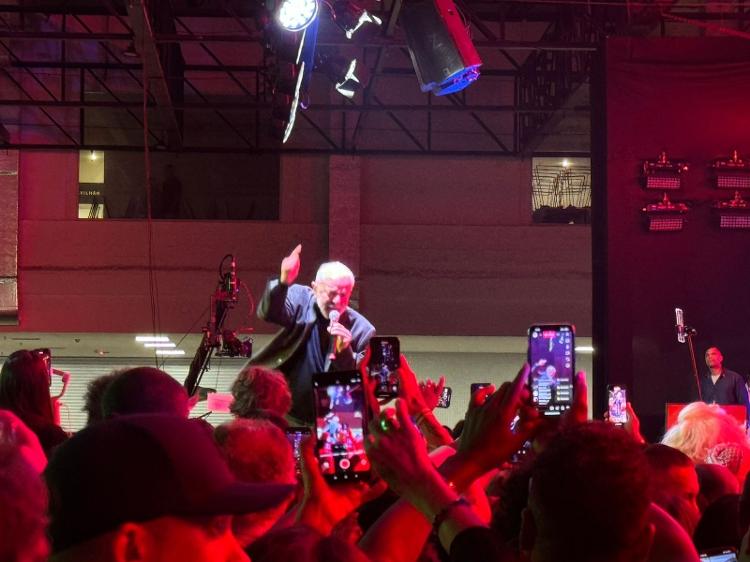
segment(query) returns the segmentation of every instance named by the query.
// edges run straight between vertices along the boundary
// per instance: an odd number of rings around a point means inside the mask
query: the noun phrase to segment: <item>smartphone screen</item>
[[[398,338],[394,337],[381,337],[375,336],[370,339],[370,345],[371,353],[370,360],[368,365],[370,376],[376,378],[376,385],[375,394],[379,397],[398,397],[399,383],[397,370],[400,366],[400,346]]]
[[[364,439],[366,423],[365,395],[361,375],[358,371],[344,371],[329,373],[318,373],[313,376],[313,386],[316,416],[316,453],[322,473],[329,483],[343,483],[368,479],[370,475],[370,464],[364,449]]]
[[[574,348],[574,326],[565,324],[548,324],[544,325],[534,325],[529,328],[528,343],[528,360],[531,370],[528,380],[533,402],[539,411],[548,416],[558,416],[571,407],[573,398]]]
[[[292,449],[295,462],[295,472],[299,477],[301,474],[301,443],[307,435],[311,435],[312,431],[309,427],[287,427],[285,431],[288,441]]]
[[[608,386],[608,416],[610,422],[619,425],[624,425],[627,421],[627,399],[626,390],[624,387],[616,385]]]
[[[452,389],[449,387],[444,387],[440,397],[438,400],[437,407],[440,408],[448,408],[450,405],[452,394]]]
[[[470,388],[470,394],[472,395],[479,390],[480,390],[491,385],[491,383],[485,383],[471,383]]]
[[[704,552],[700,552],[700,558],[701,562],[737,562],[737,555],[735,549],[726,548]]]

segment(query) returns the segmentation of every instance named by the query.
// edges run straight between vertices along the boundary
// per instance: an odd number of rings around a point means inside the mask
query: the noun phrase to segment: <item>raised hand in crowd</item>
[[[624,430],[639,443],[643,444],[647,443],[640,431],[640,421],[629,400],[626,404],[626,409],[627,417],[625,422],[623,425]],[[605,421],[609,421],[609,412],[606,410],[603,417]]]
[[[302,441],[301,452],[301,463],[304,488],[303,498],[297,512],[297,522],[307,525],[325,535],[329,535],[336,526],[340,524],[362,504],[379,495],[385,491],[385,484],[381,482],[372,485],[362,482],[329,486],[320,470],[314,449],[314,435]],[[356,536],[356,534],[346,531],[347,536]]]
[[[445,386],[445,377],[441,376],[437,382],[432,381],[429,377],[426,381],[419,382],[419,387],[426,407],[433,411],[436,408]]]
[[[296,279],[299,273],[301,261],[300,260],[300,254],[302,249],[302,245],[298,244],[291,253],[282,260],[279,279],[282,284],[287,285],[291,285]]]
[[[439,394],[434,398],[434,388],[426,391],[427,383],[419,383],[405,356],[401,353],[400,360],[400,367],[397,372],[399,379],[399,394],[405,404],[410,415],[415,418],[415,422],[425,437],[430,448],[434,448],[452,443],[453,439],[451,435],[434,416],[432,412],[436,405]],[[445,379],[441,377],[440,393]]]
[[[503,383],[496,392],[493,385],[479,390],[472,395],[461,436],[458,441],[457,455],[448,461],[452,464],[461,463],[466,467],[461,472],[460,484],[466,485],[490,470],[500,466],[529,439],[537,432],[541,421],[537,410],[530,404],[527,383],[529,372],[529,366],[524,364],[513,381]],[[519,418],[517,424],[512,424],[517,415]]]

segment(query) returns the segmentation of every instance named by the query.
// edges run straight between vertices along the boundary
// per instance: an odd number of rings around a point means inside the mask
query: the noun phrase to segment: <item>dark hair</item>
[[[256,417],[253,412],[266,411],[283,418],[288,413],[291,406],[291,393],[285,377],[281,372],[257,366],[247,366],[239,373],[232,386],[231,390],[234,400],[230,406],[230,412],[239,417]]]
[[[591,422],[562,432],[537,458],[533,467],[530,495],[530,505],[538,509],[537,529],[544,534],[541,542],[556,550],[557,559],[583,561],[607,559],[635,544],[646,528],[647,512],[650,504],[648,494],[649,472],[647,462],[639,445],[626,433],[604,422]]]
[[[125,371],[115,376],[103,393],[101,406],[104,419],[119,415],[158,413],[171,414],[186,417],[189,410],[187,393],[183,386],[164,371],[151,367],[137,367]]]
[[[253,543],[247,550],[252,562],[368,562],[369,558],[356,547],[334,536],[325,537],[318,532],[306,526],[299,525],[292,527],[271,531]]]
[[[12,411],[29,427],[36,432],[50,425],[55,425],[49,388],[50,384],[48,368],[46,362],[40,353],[27,350],[18,350],[10,355],[5,361],[0,372],[0,408],[4,408]]]
[[[102,401],[105,391],[113,380],[120,374],[128,369],[119,369],[98,377],[88,382],[86,387],[86,391],[84,397],[84,405],[82,410],[88,414],[86,426],[102,421],[104,418],[102,410]]]
[[[709,505],[705,510],[695,530],[693,537],[696,548],[700,551],[730,547],[739,549],[742,537],[746,530],[740,527],[739,505],[740,497],[737,493],[723,496]]]

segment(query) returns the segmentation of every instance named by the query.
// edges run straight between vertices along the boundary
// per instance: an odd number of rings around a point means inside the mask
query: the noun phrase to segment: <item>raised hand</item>
[[[299,273],[300,267],[300,255],[302,247],[299,243],[291,253],[282,260],[280,271],[280,282],[285,285],[291,285],[296,279]]]
[[[481,389],[472,395],[461,437],[458,442],[458,453],[475,468],[477,477],[507,461],[513,453],[519,449],[524,442],[530,439],[540,423],[538,412],[528,403],[529,391],[526,385],[529,373],[529,364],[524,364],[511,384],[507,381],[496,392],[492,386]],[[515,429],[511,431],[511,424],[518,414],[519,422],[515,424]]]
[[[445,386],[445,377],[442,375],[437,383],[428,378],[427,380],[419,383],[419,387],[426,407],[433,411],[436,408]]]

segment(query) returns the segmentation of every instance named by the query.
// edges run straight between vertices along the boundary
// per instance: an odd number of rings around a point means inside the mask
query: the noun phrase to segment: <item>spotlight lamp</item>
[[[282,0],[277,13],[277,20],[280,25],[287,30],[295,32],[300,31],[308,27],[315,19],[318,15],[319,8],[317,0]]]
[[[649,231],[656,232],[679,231],[683,228],[685,215],[688,211],[688,206],[684,203],[679,202],[673,203],[670,199],[665,191],[661,202],[646,205],[642,210],[646,217]]]
[[[382,25],[382,19],[372,14],[348,0],[335,0],[331,5],[331,11],[333,20],[345,33],[347,39],[352,39],[353,35],[364,25],[370,23],[378,26]]]
[[[729,158],[721,159],[715,159],[711,166],[715,176],[716,184],[716,188],[733,190],[742,189],[750,189],[750,162],[746,161],[741,158],[737,149],[735,149]]]
[[[657,160],[648,160],[643,163],[643,174],[645,178],[645,185],[646,189],[671,190],[681,189],[681,174],[689,169],[688,162],[678,161],[673,161],[668,158],[666,151],[661,151]]]
[[[719,225],[721,229],[750,229],[750,205],[747,201],[743,199],[739,191],[735,191],[734,198],[730,200],[715,201],[713,207],[714,212],[718,214],[719,218]]]

